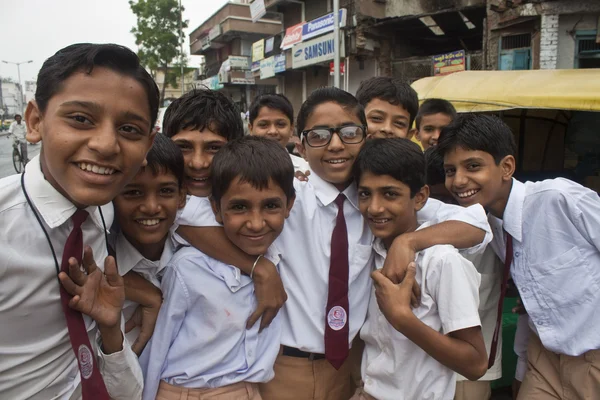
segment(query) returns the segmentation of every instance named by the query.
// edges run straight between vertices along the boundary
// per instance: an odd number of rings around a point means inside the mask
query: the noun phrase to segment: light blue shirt
[[[513,262],[511,266],[511,273],[532,323],[544,346],[550,351],[571,356],[578,356],[590,350],[600,349],[600,199],[597,193],[567,179],[557,179],[522,183],[513,179],[513,184],[504,214],[503,220],[490,216],[489,220],[494,233],[493,248],[504,262],[506,245],[502,227],[513,237]]]
[[[169,263],[161,284],[164,298],[153,336],[140,358],[140,362],[145,378],[143,400],[155,400],[160,381],[163,380],[172,385],[190,388],[216,388],[240,382],[266,382],[274,378],[273,365],[280,348],[280,320],[277,316],[269,327],[258,333],[260,320],[250,329],[246,329],[247,320],[257,307],[252,280],[237,268],[218,261],[191,247],[186,247],[177,251]],[[266,256],[277,265],[279,261],[279,253],[272,246]]]

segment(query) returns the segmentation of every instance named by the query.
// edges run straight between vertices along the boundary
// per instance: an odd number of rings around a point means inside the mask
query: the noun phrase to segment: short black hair
[[[388,102],[392,104],[401,106],[408,111],[410,118],[409,127],[412,126],[413,122],[416,117],[419,106],[417,92],[411,87],[409,83],[399,79],[390,77],[373,77],[361,82],[356,94],[358,101],[366,108],[367,104],[374,99],[380,99]]]
[[[442,129],[437,147],[441,155],[444,156],[450,151],[458,147],[468,150],[481,151],[488,153],[493,157],[497,166],[505,156],[515,156],[517,149],[515,139],[509,126],[496,116],[480,114],[461,114],[449,125]]]
[[[362,173],[369,172],[376,175],[388,175],[410,187],[411,197],[414,197],[425,184],[425,159],[423,153],[417,144],[408,139],[402,138],[387,138],[385,139],[373,139],[368,141],[360,151],[353,166],[353,174],[355,181],[359,184]]]
[[[292,125],[294,122],[294,112],[293,107],[288,98],[281,94],[263,94],[256,97],[251,104],[249,110],[249,121],[252,125],[258,116],[262,108],[265,107],[282,112],[289,120]]]
[[[455,119],[457,114],[456,110],[452,104],[448,101],[443,99],[432,98],[424,101],[421,105],[418,111],[416,118],[416,126],[417,130],[420,129],[420,124],[423,117],[426,116],[441,113],[449,116],[453,120]]]
[[[433,186],[439,184],[445,184],[445,172],[443,166],[444,162],[443,157],[440,153],[436,146],[432,146],[425,150],[424,155],[426,163],[426,185]]]
[[[172,102],[167,109],[163,118],[163,131],[166,136],[171,138],[183,130],[189,129],[202,131],[208,129],[230,141],[243,136],[244,132],[242,121],[240,117],[240,112],[234,102],[222,93],[206,88],[196,88],[180,97]]]
[[[338,88],[332,87],[324,87],[314,90],[302,105],[298,114],[297,121],[297,131],[299,135],[304,129],[305,131],[306,122],[317,106],[330,102],[336,103],[346,110],[354,113],[361,122],[362,125],[366,126],[367,124],[364,108],[352,94]]]
[[[95,67],[103,67],[132,78],[139,82],[145,89],[150,110],[151,128],[154,128],[159,108],[159,90],[152,77],[140,63],[138,56],[128,48],[115,44],[102,44],[81,43],[68,46],[60,50],[46,60],[38,73],[35,100],[41,112],[44,113],[51,98],[61,90],[63,82],[76,72],[81,71],[90,75]]]
[[[266,188],[271,180],[281,188],[289,201],[296,195],[293,184],[294,176],[294,168],[288,152],[277,142],[263,137],[251,136],[246,136],[229,142],[219,150],[213,159],[211,168],[212,194],[213,199],[219,204],[220,200],[227,191],[234,180],[239,177],[242,182],[247,182],[259,190]]]
[[[171,140],[162,133],[157,133],[152,146],[147,155],[147,164],[144,168],[149,169],[155,176],[161,173],[171,173],[176,177],[180,188],[182,187],[184,178],[184,159],[180,148]]]

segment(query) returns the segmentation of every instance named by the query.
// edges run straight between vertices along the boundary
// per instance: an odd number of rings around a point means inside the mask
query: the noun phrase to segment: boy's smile
[[[264,137],[278,141],[284,148],[291,137],[293,130],[293,126],[287,116],[279,110],[263,106],[259,111],[258,115],[252,125],[249,124],[249,130],[251,131],[252,135]]]
[[[130,243],[148,259],[154,259],[157,253],[159,258],[164,246],[164,242],[177,214],[177,210],[185,205],[185,190],[179,187],[178,179],[171,173],[161,172],[155,175],[149,168],[143,168],[114,200],[116,219],[123,233]]]
[[[395,105],[385,100],[374,98],[365,106],[365,112],[368,124],[368,138],[388,138],[393,137],[408,138],[410,127],[410,115],[408,111],[400,105]]]
[[[304,139],[300,147],[302,155],[308,162],[312,170],[322,179],[336,186],[339,190],[343,190],[347,187],[351,180],[351,170],[355,159],[364,144],[364,140],[359,143],[353,144],[343,143],[338,134],[334,133],[329,144],[322,147],[310,147]],[[360,119],[351,111],[345,109],[337,103],[329,102],[317,105],[306,121],[306,130],[317,128],[339,127],[349,125],[362,125]]]
[[[217,221],[222,224],[226,235],[230,241],[247,254],[255,256],[265,254],[267,250],[281,232],[283,228],[285,220],[289,215],[294,199],[288,199],[281,188],[271,180],[266,188],[259,190],[247,182],[242,182],[237,176],[224,194],[218,205],[211,198],[211,203]]]
[[[180,148],[184,157],[185,167],[185,184],[190,195],[201,197],[208,197],[211,193],[210,168],[214,155],[228,142],[225,138],[207,128],[202,131],[191,128],[182,130],[171,138]]]
[[[77,206],[100,205],[108,203],[135,174],[144,160],[155,134],[150,132],[151,126],[148,96],[143,86],[136,80],[103,67],[95,67],[90,74],[78,71],[63,82],[61,90],[50,99],[43,114],[35,102],[30,103],[26,112],[31,140],[43,142],[40,159],[45,178],[61,193]]]

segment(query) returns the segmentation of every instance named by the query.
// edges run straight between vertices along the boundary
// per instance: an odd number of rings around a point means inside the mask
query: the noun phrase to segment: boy
[[[270,327],[259,332],[258,326],[246,330],[246,321],[253,311],[255,301],[251,277],[242,274],[239,269],[216,260],[191,247],[184,247],[175,254],[166,271],[162,284],[165,300],[159,315],[156,331],[140,360],[145,373],[144,399],[210,398],[215,399],[261,399],[256,384],[273,378],[273,364],[278,352],[281,328],[277,318]],[[240,250],[254,257],[268,257],[277,265],[280,254],[272,244],[279,234],[294,202],[293,166],[285,149],[273,141],[251,136],[227,143],[214,158],[213,166],[211,203],[217,222],[222,223],[227,238]]]
[[[124,299],[123,282],[111,257],[107,257],[106,229],[113,221],[112,206],[99,207],[110,202],[137,172],[151,146],[154,135],[152,128],[157,115],[159,97],[158,88],[135,54],[125,47],[111,44],[75,44],[62,49],[45,61],[38,76],[35,100],[28,104],[25,116],[30,140],[42,143],[41,153],[28,164],[24,174],[0,179],[0,243],[0,272],[2,283],[0,294],[0,397],[8,399],[109,399],[135,399],[141,397],[142,377],[137,360],[121,330],[121,311]],[[83,243],[86,247],[81,266]]]
[[[366,138],[366,119],[362,107],[351,94],[336,88],[321,88],[311,94],[300,110],[297,121],[302,143],[301,149],[313,172],[309,183],[294,181],[296,192],[296,203],[276,244],[286,255],[281,261],[281,276],[290,298],[282,309],[282,351],[275,362],[275,379],[261,386],[261,395],[266,399],[286,400],[323,398],[346,400],[355,392],[355,380],[359,375],[361,345],[352,345],[365,319],[371,285],[369,276],[372,266],[372,235],[359,212],[357,192],[351,173],[351,167]],[[414,259],[414,249],[421,249],[442,242],[461,241],[455,245],[464,248],[490,239],[484,232],[488,228],[483,211],[480,207],[465,209],[451,207],[450,211],[432,203],[422,217],[428,219],[461,219],[478,227],[457,221],[451,221],[398,237],[391,249],[387,269],[389,276],[399,279],[395,269],[405,267]],[[197,220],[194,224],[206,227],[192,228],[194,235],[190,235],[193,245],[214,253],[216,257],[232,257],[235,253],[227,239],[215,240],[219,233],[223,237],[222,228],[209,227],[210,221]],[[211,249],[206,242],[212,238],[215,247]]]
[[[600,201],[598,194],[571,181],[561,178],[536,182],[522,183],[514,178],[516,145],[510,128],[498,118],[484,115],[459,116],[441,135],[438,147],[444,158],[446,185],[461,205],[482,204],[490,213],[490,223],[494,229],[493,247],[497,255],[505,261],[503,290],[510,272],[530,319],[530,335],[528,347],[528,368],[517,399],[543,399],[600,398],[600,375],[589,372],[600,369],[600,289],[600,238],[597,228],[600,224]]]
[[[376,238],[374,244],[376,270],[372,275],[375,282],[365,323],[361,331],[361,338],[366,342],[362,365],[362,378],[365,383],[364,393],[359,389],[353,399],[453,399],[455,383],[455,371],[474,379],[481,377],[487,368],[487,356],[481,332],[478,310],[480,277],[471,263],[461,256],[455,248],[446,245],[434,246],[417,253],[415,261],[418,267],[411,269],[400,285],[395,285],[381,274],[380,270],[393,240],[399,235],[426,227],[429,223],[418,226],[416,213],[427,203],[428,191],[424,177],[425,164],[423,154],[417,145],[406,139],[395,138],[390,140],[378,139],[367,142],[359,154],[353,168],[357,184],[360,211]],[[421,305],[411,310],[410,299],[414,280],[421,286]]]
[[[293,134],[294,130],[294,116],[293,107],[289,100],[283,95],[279,94],[264,94],[255,98],[250,107],[249,112],[249,116],[248,129],[252,135],[266,137],[278,141],[285,149]],[[290,154],[295,170],[304,172],[308,170],[308,165],[303,158]]]
[[[357,91],[356,96],[359,102],[364,108],[368,125],[368,138],[387,138],[392,137],[411,138],[411,128],[419,107],[418,96],[415,90],[407,83],[395,78],[387,77],[374,77],[362,82]]]
[[[440,99],[426,99],[421,105],[416,117],[416,128],[417,132],[416,137],[421,144],[424,150],[436,145],[442,129],[449,124],[456,116],[456,111],[453,105],[446,100]]]
[[[117,228],[111,236],[111,245],[114,250],[119,273],[123,276],[132,270],[154,285],[158,290],[164,270],[174,251],[170,233],[176,217],[177,211],[185,205],[186,191],[183,185],[184,167],[183,157],[178,147],[163,134],[157,134],[152,147],[147,156],[147,163],[113,201]],[[123,310],[123,314],[126,324],[126,335],[134,350],[139,355],[143,349],[143,344],[137,341],[141,330],[135,326],[140,324],[143,317],[147,318],[150,310],[138,309],[139,304],[146,304],[155,311],[154,318],[156,318],[163,296],[158,294],[156,302],[153,293],[144,290],[132,291],[126,286],[126,300]],[[137,295],[142,299],[135,301]]]
[[[481,283],[479,287],[479,314],[487,353],[491,356],[490,352],[494,341],[494,334],[498,320],[498,307],[502,278],[502,267],[499,259],[495,254],[492,248],[488,246],[482,253],[474,254],[464,254],[465,258],[471,261],[481,276]],[[461,375],[457,375],[457,385],[454,400],[488,400],[491,396],[491,381],[498,379],[502,376],[501,352],[502,346],[502,333],[500,325],[498,332],[496,350],[493,360],[493,364],[478,381],[470,381]],[[427,165],[426,182],[430,189],[430,196],[450,204],[458,204],[445,186],[445,174],[443,166],[444,160],[436,146],[428,148],[424,153]]]

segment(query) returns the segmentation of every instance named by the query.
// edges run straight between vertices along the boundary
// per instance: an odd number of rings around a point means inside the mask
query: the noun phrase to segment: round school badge
[[[347,313],[343,307],[339,306],[333,306],[330,310],[327,316],[328,325],[332,329],[336,331],[340,330],[346,325],[347,321]]]
[[[93,356],[91,351],[87,345],[83,344],[78,347],[78,358],[81,375],[83,379],[88,379],[92,376],[93,370]]]

